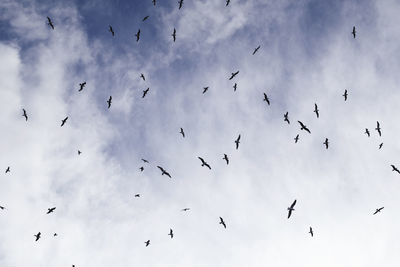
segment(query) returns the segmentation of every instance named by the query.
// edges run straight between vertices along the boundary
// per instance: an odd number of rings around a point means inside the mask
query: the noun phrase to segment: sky
[[[231,0],[227,7],[224,0],[184,0],[181,10],[176,0],[142,1],[52,1],[46,0],[22,1],[2,0],[0,4],[0,168],[0,213],[0,266],[60,267],[65,266],[200,266],[305,266],[398,266],[400,245],[398,241],[400,217],[398,210],[400,174],[393,171],[391,165],[400,166],[398,136],[400,65],[397,56],[400,50],[399,1]],[[288,220],[287,209],[296,198],[295,210]],[[170,173],[172,178],[162,175],[157,166],[161,166]],[[202,167],[199,157],[204,158],[212,168]],[[302,121],[312,133],[301,130],[298,121]],[[382,137],[375,129],[378,120],[382,129]],[[52,19],[54,30],[47,25],[47,16]],[[234,142],[240,134],[241,138],[238,150]],[[263,101],[264,92],[269,97],[270,105]],[[45,214],[50,207],[57,207],[53,213]],[[109,25],[113,26],[115,37],[108,31]],[[112,103],[109,109],[106,101],[111,95]],[[225,153],[229,158],[229,165],[222,159]],[[139,28],[141,33],[137,43],[135,35]],[[379,207],[385,207],[380,213],[372,215]],[[309,236],[309,227],[313,227],[314,237]],[[219,217],[223,218],[227,227],[221,226]],[[61,120],[67,117],[66,124],[60,128]],[[319,119],[313,111],[318,104]],[[342,95],[346,89],[348,93],[347,102]],[[287,111],[290,124],[283,120]],[[356,26],[356,39],[350,32]],[[176,28],[176,43],[171,37]],[[324,144],[325,138],[329,139],[329,149]],[[23,109],[27,111],[28,121],[23,116]],[[171,228],[174,233],[172,240],[168,234]],[[239,75],[230,80],[231,72]],[[78,92],[83,81],[87,85]],[[178,132],[184,128],[185,138]],[[42,237],[35,242],[38,231]]]

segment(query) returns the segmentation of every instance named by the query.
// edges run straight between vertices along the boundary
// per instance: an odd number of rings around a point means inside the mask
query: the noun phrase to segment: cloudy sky
[[[400,131],[399,54],[400,48],[399,1],[232,0],[228,6],[221,0],[184,0],[181,10],[176,0],[158,0],[155,7],[151,0],[23,1],[1,0],[0,6],[0,205],[6,208],[0,211],[0,267],[117,266],[305,266],[398,266],[400,259],[399,227],[400,175],[392,171],[391,164],[400,166],[400,146],[397,141]],[[296,198],[297,204],[291,218],[287,220],[287,208]],[[311,134],[300,130],[298,119],[311,129]],[[157,166],[165,168],[173,178],[163,177]],[[212,170],[202,167],[198,155],[211,165]],[[234,141],[240,133],[242,142],[236,151]],[[382,128],[382,137],[374,129],[378,120]],[[47,24],[47,15],[53,20],[54,31]],[[267,94],[271,103],[269,107],[263,99],[263,93]],[[319,109],[319,119],[313,112],[315,102]],[[111,95],[113,104],[109,110],[106,102]],[[288,111],[290,124],[284,122],[283,116]],[[224,218],[227,228],[219,224],[219,216]],[[380,214],[372,215],[378,207],[385,207]],[[354,25],[358,34],[354,40],[351,32]],[[141,32],[139,43],[134,35],[139,28]],[[34,235],[39,232],[43,235],[36,243]],[[229,165],[222,159],[224,154],[229,155]],[[168,235],[170,227],[175,232],[172,240]],[[181,127],[185,130],[185,139],[178,133]],[[87,85],[79,92],[79,84],[85,81]],[[53,213],[46,214],[49,207],[57,207]],[[28,120],[22,117],[22,109],[26,109]],[[115,37],[108,30],[109,24],[114,28]],[[170,36],[176,28],[176,43]],[[231,72],[241,71],[230,81]],[[314,238],[308,233],[310,225],[314,231]],[[347,102],[341,95],[348,89]],[[322,143],[329,138],[329,150]],[[141,96],[146,88],[150,88],[145,98]],[[61,127],[61,120],[68,116],[67,122]],[[365,128],[369,129],[371,136],[365,134]],[[203,87],[210,87],[203,95]]]

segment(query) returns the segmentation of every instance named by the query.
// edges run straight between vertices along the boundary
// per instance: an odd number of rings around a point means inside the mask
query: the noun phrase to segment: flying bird
[[[365,130],[365,135],[366,133],[368,137],[370,137],[370,133],[367,127]]]
[[[140,159],[145,163],[149,163],[149,161],[145,159]]]
[[[230,2],[230,0],[226,0],[226,6],[228,6]]]
[[[172,239],[174,235],[173,232],[173,231],[171,228],[169,234],[168,234],[171,238]]]
[[[316,114],[317,118],[319,118],[319,112],[317,104],[315,102],[315,106],[314,111]]]
[[[297,134],[295,138],[294,139],[296,144],[298,142],[299,138],[299,134]]]
[[[135,194],[134,197],[136,197],[136,198],[140,197],[140,194]]]
[[[165,170],[161,167],[160,166],[156,166],[161,170],[163,176],[164,175],[165,175],[169,177],[170,178],[172,178],[170,174]]]
[[[21,116],[25,117],[26,122],[28,119],[28,117],[25,109],[21,109],[23,110],[23,115]]]
[[[286,121],[289,125],[290,123],[288,116],[288,113],[287,111],[284,115],[284,121]]]
[[[57,208],[55,207],[51,207],[53,208],[48,208],[48,210],[46,214],[51,214],[49,213],[55,212],[53,211]]]
[[[136,34],[135,33],[136,39],[137,43],[138,42],[140,38],[140,28]]]
[[[185,138],[185,134],[183,128],[180,128],[180,133],[181,133],[183,138]]]
[[[310,130],[300,121],[297,122],[300,124],[301,128],[299,129],[304,130],[311,134]]]
[[[174,43],[176,40],[176,31],[175,27],[172,34],[173,39]]]
[[[57,233],[54,233],[53,236],[57,236]],[[73,266],[74,266],[74,265],[73,264]]]
[[[10,167],[8,166],[5,172],[5,173],[9,173],[10,171]]]
[[[226,225],[222,217],[218,217],[220,218],[220,220],[219,224],[223,224],[222,225],[226,230]]]
[[[78,155],[80,155],[82,153],[79,149],[78,151]]]
[[[289,219],[293,211],[295,210],[294,207],[296,204],[296,200],[294,200],[294,201],[291,205],[291,206],[287,208],[288,212],[288,219]]]
[[[185,208],[180,211],[189,211],[191,209],[189,208]]]
[[[62,120],[61,127],[64,126],[64,125],[66,122],[68,118],[68,116]]]
[[[52,20],[51,21],[50,17],[47,17],[48,22],[47,23],[54,31],[54,26]]]
[[[78,91],[82,91],[86,84],[86,81],[84,81],[84,82],[79,84],[80,88]]]
[[[181,9],[183,5],[183,0],[179,0],[178,2],[179,4],[179,8],[177,9]]]
[[[39,240],[41,236],[41,232],[38,232],[38,234],[34,235],[36,237],[35,241],[38,241]]]
[[[379,208],[377,208],[373,214],[374,215],[380,212],[385,208],[383,207]]]
[[[379,136],[381,136],[381,131],[380,124],[377,120],[377,127],[374,129],[378,131]]]
[[[326,138],[323,144],[325,145],[326,149],[328,149],[329,141],[328,143],[328,138]]]
[[[150,240],[148,240],[144,242],[146,246],[146,247],[150,245]]]
[[[223,160],[225,160],[227,165],[229,164],[229,159],[227,155],[228,154],[224,154]]]
[[[209,168],[211,171],[211,167],[210,166],[203,158],[199,157],[197,158],[200,159],[202,163],[201,167],[202,166],[205,166]]]
[[[144,81],[145,81],[145,77],[143,73],[142,72],[140,76],[143,80]]]
[[[309,232],[311,236],[312,238],[313,236],[313,230],[311,226],[310,225]]]
[[[266,94],[267,93],[262,93],[264,94],[264,98],[263,101],[266,101],[269,106],[270,104],[270,103],[269,99]]]
[[[233,86],[234,92],[235,92],[237,88],[237,84],[236,82]]]
[[[138,169],[142,172],[144,171],[144,167],[143,166]]]
[[[237,72],[231,73],[231,77],[228,79],[231,80],[240,72],[238,70]]]
[[[381,149],[383,145],[383,143],[379,144],[379,149]]]
[[[255,49],[252,54],[253,55],[260,49],[260,45],[256,48]]]
[[[393,171],[395,171],[400,174],[400,172],[398,168],[396,166],[392,165],[391,164],[392,170]]]
[[[237,149],[238,149],[240,141],[241,135],[239,134],[238,138],[235,140],[236,148]]]
[[[351,33],[352,33],[354,39],[355,37],[356,39],[356,30],[354,25],[353,28],[353,29]]]
[[[111,25],[109,25],[109,30],[111,33],[113,37],[115,34],[113,29]]]
[[[0,206],[0,209],[3,210],[6,208],[4,206]]]
[[[144,21],[148,19],[149,17],[150,16],[145,16],[142,21]]]
[[[202,93],[204,94],[208,91],[209,87],[208,86],[203,88],[203,92]]]
[[[152,0],[154,6],[156,6],[156,0]]]
[[[112,97],[111,95],[107,101],[108,106],[108,110],[111,106],[112,101]]]
[[[346,88],[345,91],[343,95],[341,96],[343,96],[345,101],[347,101],[348,93]]]
[[[144,98],[148,92],[149,90],[149,88],[145,89],[147,90],[143,90],[143,93],[142,98]]]

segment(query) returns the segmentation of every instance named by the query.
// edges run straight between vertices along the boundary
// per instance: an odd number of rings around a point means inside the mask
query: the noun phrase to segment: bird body
[[[253,55],[260,49],[260,45],[256,48],[255,49],[252,54]]]
[[[297,122],[300,124],[301,128],[299,129],[304,130],[311,134],[311,131],[300,121]]]
[[[26,122],[28,119],[28,117],[25,109],[21,109],[23,110],[23,115],[21,116],[25,117]]]
[[[231,77],[228,79],[231,80],[237,75],[238,75],[239,71],[236,72],[232,73],[231,72]]]
[[[392,169],[392,171],[394,171],[400,174],[400,172],[398,168],[394,165],[391,165]]]
[[[61,127],[64,126],[64,125],[68,119],[68,115],[66,118],[62,120]]]
[[[238,138],[235,140],[236,148],[236,150],[238,150],[240,142],[241,135],[239,134]]]
[[[108,106],[108,110],[111,106],[112,102],[112,97],[111,95],[107,101]]]
[[[53,212],[55,212],[53,211],[57,208],[55,207],[51,208],[48,208],[47,214],[49,214]]]
[[[311,226],[310,225],[309,232],[311,236],[312,238],[313,236],[313,230]]]
[[[211,167],[210,166],[203,158],[199,157],[197,158],[200,159],[202,163],[201,167],[202,166],[208,167],[211,171]]]
[[[140,38],[140,28],[135,35],[136,37],[136,41],[138,42]]]
[[[54,25],[51,19],[49,19],[51,18],[47,16],[47,20],[48,20],[47,24],[54,30]]]
[[[8,166],[5,172],[6,174],[10,172],[10,167]]]
[[[78,91],[82,91],[86,84],[86,81],[84,81],[84,82],[79,84],[80,88]]]
[[[180,133],[181,133],[183,138],[185,138],[185,134],[183,128],[180,128]]]
[[[290,123],[288,116],[288,113],[287,111],[284,115],[284,121],[286,121],[289,125]]]
[[[172,239],[174,235],[173,232],[173,231],[171,228],[169,234],[168,234],[171,238]]]
[[[39,240],[41,236],[41,232],[38,232],[38,234],[34,235],[36,237],[35,241],[38,241]]]
[[[204,94],[208,91],[209,87],[207,86],[208,87],[204,87],[203,90],[203,94]]]
[[[144,21],[148,19],[149,17],[150,16],[145,16],[142,21]]]
[[[114,36],[115,34],[113,29],[111,25],[109,25],[109,30],[111,33],[114,38]]]
[[[229,159],[227,155],[228,154],[224,154],[223,160],[224,159],[225,160],[227,165],[229,164]]]
[[[299,134],[297,134],[295,138],[294,139],[296,144],[298,142],[299,138]]]
[[[234,92],[237,90],[237,84],[236,82],[233,86]]]
[[[315,106],[314,111],[316,114],[317,118],[319,118],[319,112],[317,104],[315,102]]]
[[[175,27],[172,34],[173,40],[174,43],[176,40],[176,30]]]
[[[263,93],[264,97],[263,101],[266,101],[267,104],[270,105],[270,102],[268,97],[266,93]]]
[[[374,129],[378,131],[379,136],[381,136],[381,130],[379,121],[377,121],[377,127]]]
[[[219,224],[221,224],[226,230],[226,224],[221,216],[220,218],[219,216],[220,220]]]
[[[380,212],[385,208],[383,207],[379,208],[377,208],[373,214],[374,215]]]
[[[146,247],[150,245],[150,240],[148,240],[144,242]]]
[[[149,91],[149,88],[145,89],[147,90],[143,90],[143,93],[142,98],[144,98]]]
[[[353,29],[351,33],[352,33],[354,40],[356,37],[356,30],[354,25],[353,28]]]
[[[326,148],[327,150],[329,145],[328,138],[326,138],[323,144],[324,144]]]
[[[145,81],[145,77],[143,73],[142,72],[140,76],[143,80],[144,81]]]
[[[180,0],[178,1],[179,7],[178,9],[181,9],[183,5],[183,0]]]
[[[163,176],[164,175],[165,175],[169,177],[170,178],[172,178],[170,174],[165,170],[161,167],[160,166],[156,166],[161,170]]]
[[[365,135],[366,133],[368,137],[370,137],[370,133],[367,127],[365,130]]]
[[[294,201],[291,205],[291,206],[287,208],[288,212],[288,220],[290,218],[293,211],[295,210],[294,207],[296,205],[296,201],[298,200],[294,200]]]
[[[343,96],[345,101],[347,101],[348,93],[347,89],[346,89],[343,95],[341,96]]]

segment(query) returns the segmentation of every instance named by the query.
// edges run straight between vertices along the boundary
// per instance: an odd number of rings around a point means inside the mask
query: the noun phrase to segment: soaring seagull
[[[86,84],[86,81],[82,82],[84,83],[79,83],[80,89],[77,91],[82,91]]]
[[[219,224],[222,224],[225,229],[226,229],[226,225],[222,217],[218,217],[220,218],[220,220]]]
[[[143,80],[144,81],[145,81],[145,77],[143,73],[142,72],[140,76]]]
[[[239,134],[238,138],[235,140],[236,148],[237,150],[239,147],[239,146],[241,135]]]
[[[6,174],[10,172],[10,167],[8,166],[5,172]]]
[[[252,54],[253,55],[260,49],[260,45],[256,48],[255,48]]]
[[[270,102],[268,97],[265,92],[264,94],[263,92],[264,97],[263,101],[266,101],[269,106],[270,104]]]
[[[316,114],[317,118],[319,118],[319,112],[317,104],[315,102],[315,106],[314,111]]]
[[[165,170],[161,167],[160,166],[156,166],[161,170],[163,176],[164,175],[165,175],[169,177],[170,178],[172,178],[170,174]]]
[[[309,232],[311,236],[312,238],[313,236],[313,230],[311,226],[310,225]]]
[[[381,136],[381,130],[379,121],[377,121],[377,127],[374,129],[378,131],[379,136]]]
[[[354,39],[355,37],[356,39],[356,30],[354,25],[353,28],[353,29],[351,33],[352,33]]]
[[[343,96],[345,101],[347,101],[348,93],[346,88],[345,91],[343,95],[341,96]]]
[[[299,134],[297,134],[295,138],[294,139],[296,144],[298,142],[299,138]]]
[[[184,208],[180,211],[185,211],[185,212],[190,210],[190,208]]]
[[[297,122],[300,124],[301,128],[299,129],[304,130],[311,134],[310,130],[300,121]]]
[[[174,235],[173,232],[173,231],[171,228],[169,234],[168,234],[171,238],[172,239]]]
[[[68,118],[68,116],[62,120],[61,127],[64,126],[64,125],[66,122]]]
[[[228,6],[230,2],[230,0],[226,0],[226,6]]]
[[[324,144],[326,148],[327,150],[329,145],[328,138],[326,138],[323,144]]]
[[[145,159],[140,159],[145,163],[149,163],[149,161]]]
[[[154,6],[156,6],[156,0],[152,0]]]
[[[36,237],[35,241],[38,241],[39,240],[41,236],[41,232],[38,232],[38,234],[34,235]]]
[[[400,172],[398,168],[394,165],[391,165],[392,169],[392,171],[395,171],[400,174]]]
[[[25,109],[21,109],[23,110],[23,115],[21,116],[25,117],[26,122],[28,119],[28,117]]]
[[[286,121],[289,125],[290,123],[288,116],[288,113],[287,111],[284,115],[284,121]]]
[[[237,90],[237,84],[236,82],[233,86],[234,92]]]
[[[48,20],[47,24],[54,30],[54,26],[52,20],[51,21],[50,17],[47,16],[47,20]]]
[[[370,137],[370,133],[367,127],[365,130],[365,135],[366,133],[368,137]]]
[[[374,215],[380,212],[385,208],[383,207],[379,208],[377,208],[373,214]]]
[[[231,73],[231,77],[228,79],[231,80],[240,72],[238,70],[237,72]]]
[[[229,164],[229,159],[227,155],[228,154],[224,154],[223,160],[225,160],[227,165]]]
[[[150,245],[150,240],[148,240],[144,242],[146,247]]]
[[[109,30],[111,33],[113,37],[115,34],[113,29],[111,25],[109,25]]]
[[[136,34],[135,33],[136,39],[137,43],[138,42],[140,38],[140,28]]]
[[[202,163],[201,167],[202,166],[205,166],[209,168],[211,171],[211,167],[210,166],[203,158],[199,157],[197,158],[200,159]]]
[[[148,19],[150,17],[148,15],[144,17],[142,21],[144,21]]]
[[[183,138],[185,138],[185,134],[183,128],[180,128],[180,133],[181,133]]]
[[[298,200],[294,200],[294,201],[291,205],[291,206],[287,208],[288,212],[288,219],[289,219],[292,213],[292,211],[296,210],[294,208],[295,204],[296,206],[296,201]]]
[[[179,7],[178,9],[181,9],[183,5],[183,0],[180,0],[178,1]]]
[[[108,110],[111,106],[112,100],[112,96],[110,96],[107,102],[108,106]]]
[[[380,143],[379,145],[379,149],[381,149],[383,145],[383,143]]]
[[[202,93],[204,94],[208,91],[209,87],[208,86],[203,88],[203,92]]]
[[[51,207],[53,208],[48,208],[48,210],[46,214],[51,214],[49,213],[55,212],[53,211],[57,208],[55,207]]]
[[[176,30],[175,27],[171,36],[173,37],[173,42],[177,41],[176,40]]]
[[[147,90],[143,90],[143,93],[142,98],[144,98],[148,92],[149,90],[149,88],[145,89]]]

